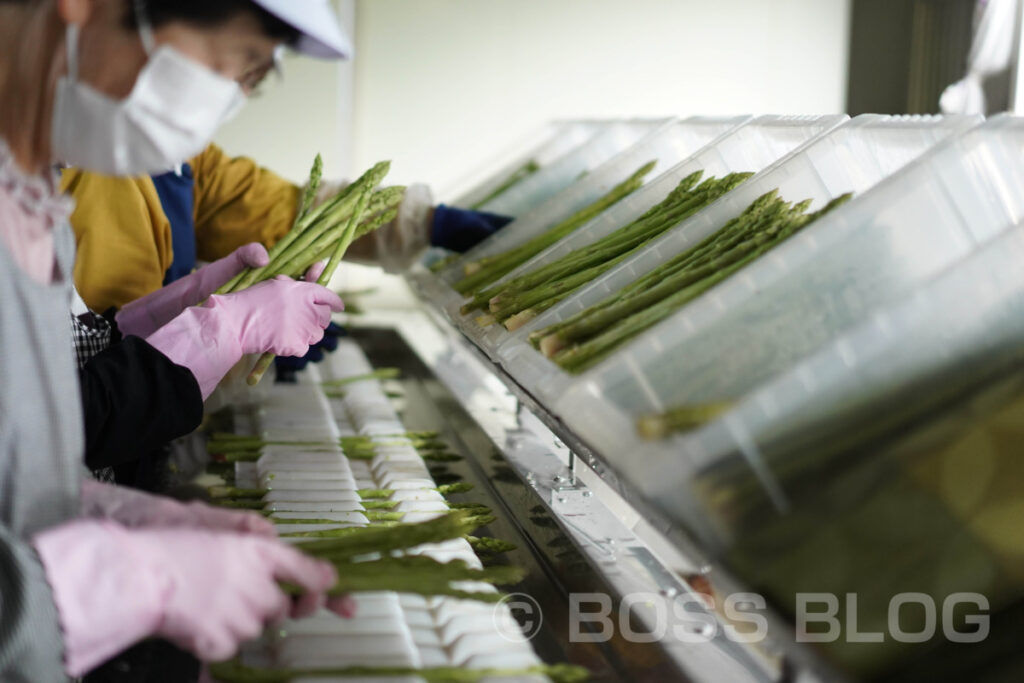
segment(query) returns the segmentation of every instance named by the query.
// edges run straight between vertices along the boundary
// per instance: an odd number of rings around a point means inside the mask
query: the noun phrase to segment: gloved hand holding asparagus
[[[327,285],[348,248],[354,240],[371,233],[395,219],[404,194],[404,186],[376,189],[390,170],[390,161],[378,163],[332,198],[314,208],[313,204],[322,178],[322,158],[317,155],[302,197],[301,206],[291,230],[269,250],[270,263],[263,267],[246,269],[218,290],[217,295],[241,291],[257,283],[279,276],[300,278],[316,263],[329,259],[327,264],[316,280],[318,284]],[[249,385],[257,384],[273,361],[273,354],[264,354],[248,378]]]

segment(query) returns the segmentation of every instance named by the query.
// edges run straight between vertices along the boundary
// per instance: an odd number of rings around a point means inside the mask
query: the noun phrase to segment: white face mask
[[[79,26],[70,24],[67,29],[68,75],[58,81],[52,132],[52,143],[56,161],[103,174],[124,176],[153,175],[168,171],[202,151],[220,126],[238,112],[247,100],[238,83],[216,73],[169,46],[155,47],[151,30],[142,13],[138,13],[142,41],[150,58],[138,76],[132,92],[125,100],[114,100],[78,79],[77,68]]]

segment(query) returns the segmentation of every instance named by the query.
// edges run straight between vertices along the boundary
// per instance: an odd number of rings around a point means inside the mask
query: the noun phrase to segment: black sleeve
[[[96,469],[122,464],[139,458],[165,443],[194,431],[200,424],[203,412],[202,396],[198,383],[188,369],[175,364],[141,338],[130,336],[93,357],[80,371],[86,438],[86,463],[89,468]]]

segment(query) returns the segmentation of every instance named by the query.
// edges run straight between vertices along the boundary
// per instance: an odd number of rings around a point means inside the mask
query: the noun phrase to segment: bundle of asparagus
[[[456,291],[465,295],[474,295],[483,287],[502,277],[534,256],[571,233],[641,187],[645,178],[655,167],[657,161],[651,161],[643,166],[628,178],[595,202],[519,246],[508,251],[467,264],[464,268],[465,277],[453,286]]]
[[[327,285],[348,248],[353,241],[374,231],[395,219],[405,191],[404,187],[377,188],[389,171],[391,162],[380,162],[332,198],[314,208],[313,204],[322,178],[322,158],[317,155],[304,191],[299,211],[291,230],[269,250],[270,262],[267,266],[247,269],[220,288],[217,294],[225,294],[242,290],[262,281],[281,275],[299,278],[315,263],[329,259],[317,282],[322,285]],[[273,354],[264,354],[248,378],[250,386],[258,383],[273,361]]]
[[[818,212],[806,213],[811,203],[809,199],[794,205],[779,198],[774,190],[761,196],[737,217],[691,249],[677,256],[601,302],[561,322],[530,334],[530,341],[567,372],[579,373],[604,359],[621,345],[662,320],[775,247],[816,220],[849,200],[852,196],[847,194],[832,200]]]
[[[509,330],[515,330],[574,291],[613,267],[647,243],[733,189],[750,177],[752,173],[733,173],[720,178],[710,178],[699,184],[704,171],[698,171],[684,178],[663,201],[633,221],[585,248],[571,253],[545,266],[539,267],[515,278],[480,291],[461,309],[464,314],[487,305],[491,314],[477,319],[482,326],[501,321]]]

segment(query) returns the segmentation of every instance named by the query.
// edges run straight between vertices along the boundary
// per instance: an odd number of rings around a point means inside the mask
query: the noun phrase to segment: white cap
[[[351,43],[340,26],[329,0],[252,0],[258,5],[287,24],[300,31],[301,36],[295,47],[299,52],[316,57],[331,59],[346,59],[352,57],[353,51]]]

